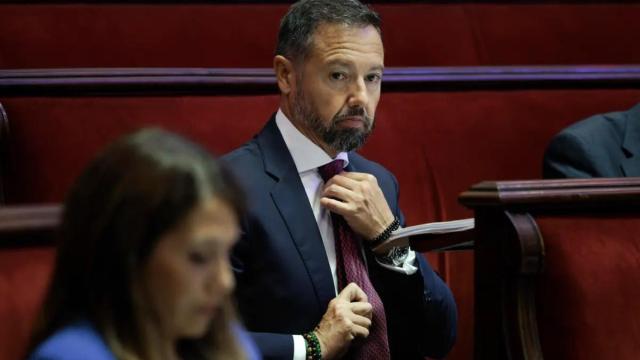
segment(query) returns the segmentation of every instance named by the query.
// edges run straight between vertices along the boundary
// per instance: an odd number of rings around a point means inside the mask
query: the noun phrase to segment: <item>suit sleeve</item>
[[[404,343],[421,344],[420,355],[435,358],[442,358],[449,352],[455,342],[457,331],[457,308],[451,291],[441,278],[437,275],[428,262],[421,254],[416,253],[416,261],[419,271],[411,275],[390,271],[377,265],[370,270],[376,273],[372,280],[376,279],[379,284],[376,287],[384,303],[389,332],[395,336],[389,338],[391,343],[401,338]],[[398,188],[397,181],[393,178],[396,198],[392,210],[404,226],[404,217],[398,205]],[[414,358],[413,354],[394,354],[400,358]]]
[[[294,351],[293,336],[289,334],[247,331],[253,341],[256,345],[263,359],[278,359],[289,360],[293,359]],[[231,262],[235,277],[237,282],[243,282],[242,278],[246,276],[246,270],[247,262],[250,257],[252,244],[250,236],[248,235],[249,229],[249,219],[245,217],[241,220],[242,236],[234,248],[231,257]],[[250,326],[251,319],[245,319],[245,325]],[[238,301],[238,305],[242,311],[242,303]],[[243,289],[236,288],[237,292]]]
[[[270,359],[278,359],[289,360],[293,359],[293,335],[285,334],[258,332],[250,332],[251,337],[256,344],[260,352],[265,360]]]
[[[373,266],[369,271],[376,272],[375,279],[378,284],[377,289],[383,301],[387,318],[389,333],[395,336],[389,340],[392,342],[399,337],[404,338],[405,343],[421,344],[421,355],[436,358],[442,358],[449,352],[455,342],[457,331],[457,308],[451,291],[441,278],[436,274],[424,257],[416,252],[416,260],[419,271],[412,275],[407,275],[385,269],[378,265]]]

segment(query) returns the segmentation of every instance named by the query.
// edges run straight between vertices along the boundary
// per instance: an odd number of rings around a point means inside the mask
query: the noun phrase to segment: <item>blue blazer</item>
[[[249,205],[248,213],[242,222],[242,237],[233,252],[232,261],[237,282],[236,292],[240,314],[266,359],[291,359],[293,355],[292,334],[300,334],[312,330],[319,322],[335,292],[331,272],[318,227],[294,163],[273,117],[255,138],[222,158],[233,171],[246,192]],[[419,271],[411,277],[380,267],[367,249],[370,277],[385,306],[392,357],[396,359],[423,359],[425,355],[442,358],[454,343],[456,332],[456,308],[451,292],[422,256],[418,256]],[[398,185],[394,176],[380,165],[351,151],[347,170],[369,173],[376,177],[392,211],[404,223],[404,218],[398,206]]]
[[[37,347],[28,359],[31,360],[117,360],[102,337],[88,320],[76,322],[57,331]],[[249,360],[259,360],[261,357],[253,341],[239,325],[234,325],[233,329],[237,339],[246,354]]]
[[[543,174],[544,178],[578,178],[601,177],[635,177],[640,176],[640,103],[626,112],[615,112],[593,116],[570,126],[554,137],[547,149],[544,157]]]
[[[103,339],[89,321],[79,321],[63,328],[57,331],[38,346],[28,359],[30,360],[117,360]]]

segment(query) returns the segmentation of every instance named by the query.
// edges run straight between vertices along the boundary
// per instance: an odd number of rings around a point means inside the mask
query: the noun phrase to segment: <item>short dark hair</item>
[[[379,15],[370,8],[356,0],[302,0],[292,5],[282,20],[280,26],[277,45],[275,54],[283,56],[291,60],[298,61],[303,60],[308,54],[315,30],[322,24],[343,24],[349,26],[356,26],[365,27],[371,25],[381,32]]]
[[[118,139],[94,159],[76,181],[66,199],[53,275],[32,340],[32,349],[55,331],[77,320],[89,320],[104,337],[107,343],[118,355],[118,349],[130,352],[146,359],[140,326],[137,322],[140,309],[133,290],[133,284],[161,236],[185,219],[197,206],[207,199],[214,197],[229,205],[240,219],[243,207],[242,193],[228,171],[204,149],[180,136],[160,129],[144,129]],[[190,343],[181,343],[178,350],[184,354],[202,351],[217,354],[240,351],[234,342],[228,326],[233,310],[222,309],[227,313],[216,319],[205,336]]]

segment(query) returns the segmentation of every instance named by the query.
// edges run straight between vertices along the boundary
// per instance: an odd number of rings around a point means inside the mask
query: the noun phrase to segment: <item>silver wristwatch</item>
[[[409,253],[409,247],[407,246],[401,247],[397,246],[391,248],[386,255],[378,255],[376,256],[379,261],[385,264],[395,266],[401,266],[405,261]]]

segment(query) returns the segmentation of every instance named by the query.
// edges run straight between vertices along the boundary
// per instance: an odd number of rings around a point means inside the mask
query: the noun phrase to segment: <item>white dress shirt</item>
[[[324,247],[328,258],[336,293],[338,288],[337,280],[335,243],[330,211],[322,207],[320,203],[324,183],[317,169],[322,166],[334,160],[321,148],[310,140],[295,127],[279,108],[275,118],[276,124],[284,139],[286,145],[292,157],[300,177],[320,231]],[[411,275],[417,271],[415,264],[415,252],[411,249],[403,265],[398,267],[378,262],[380,265],[391,270]],[[294,360],[304,360],[306,356],[305,339],[300,335],[293,335],[294,345]],[[348,155],[345,151],[337,154],[336,158],[345,161],[345,167],[349,162]]]

